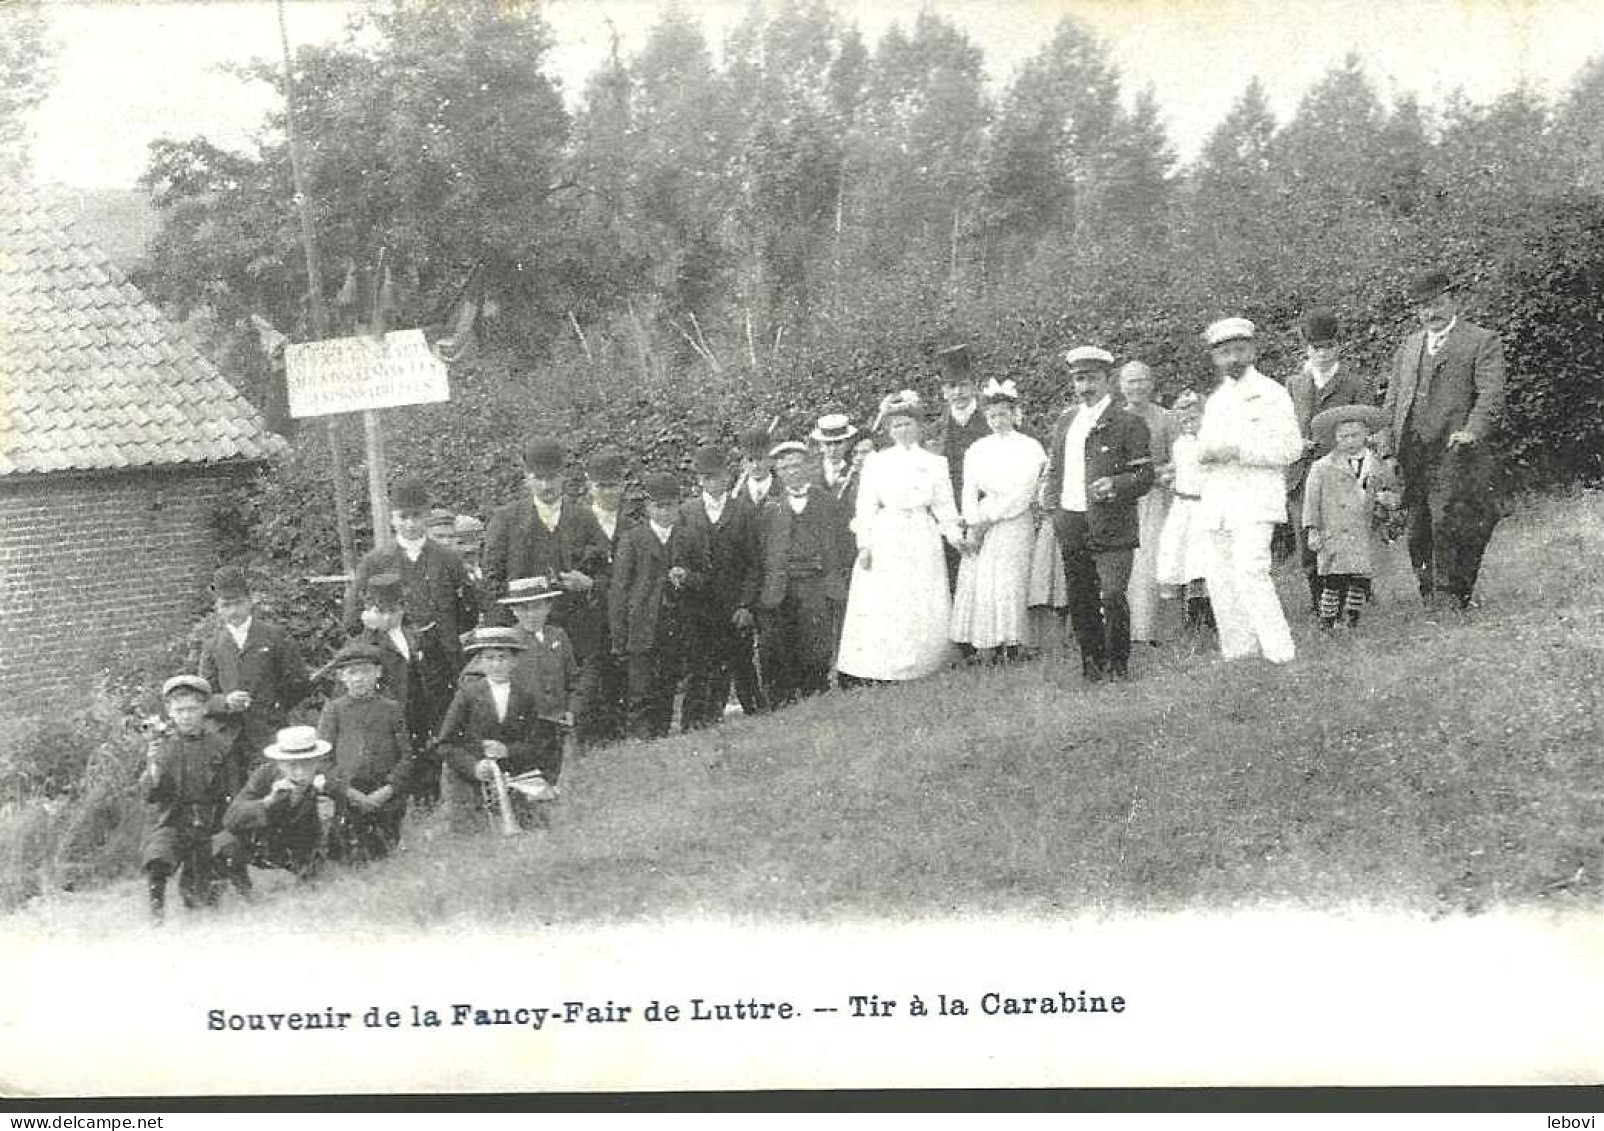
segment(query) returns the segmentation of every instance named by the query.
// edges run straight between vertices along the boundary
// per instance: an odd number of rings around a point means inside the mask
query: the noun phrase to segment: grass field
[[[267,883],[255,908],[229,901],[218,917],[273,929],[431,928],[466,921],[573,924],[707,915],[736,920],[919,919],[956,913],[1043,915],[1274,905],[1364,906],[1438,915],[1502,908],[1597,908],[1604,874],[1604,792],[1598,710],[1604,646],[1604,494],[1580,493],[1526,505],[1499,527],[1484,574],[1480,611],[1427,617],[1416,602],[1401,550],[1359,632],[1326,639],[1298,622],[1299,661],[1279,670],[1258,662],[1227,665],[1171,647],[1138,654],[1131,685],[1084,687],[1075,661],[1061,657],[1007,671],[963,669],[914,685],[830,695],[768,718],[734,719],[711,732],[601,751],[571,767],[551,831],[517,838],[454,840],[429,821],[412,826],[407,848],[386,864],[303,888]],[[142,890],[130,881],[101,891],[36,899],[6,926],[26,931],[118,932],[142,921]],[[1287,607],[1297,609],[1301,578],[1285,577]]]

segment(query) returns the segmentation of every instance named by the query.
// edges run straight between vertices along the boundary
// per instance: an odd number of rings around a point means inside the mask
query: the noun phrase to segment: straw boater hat
[[[845,413],[831,413],[820,416],[810,436],[812,440],[822,443],[831,442],[843,442],[851,439],[858,434],[858,430],[850,421],[849,416]]]
[[[162,686],[161,693],[163,700],[177,691],[186,690],[197,693],[209,699],[212,693],[211,686],[207,680],[197,675],[181,674],[167,679]]]
[[[1242,340],[1253,340],[1257,332],[1254,323],[1243,317],[1229,317],[1212,322],[1205,330],[1204,337],[1207,346],[1211,349],[1231,341]]]
[[[1354,421],[1363,422],[1368,432],[1373,433],[1387,426],[1389,418],[1385,410],[1369,405],[1340,405],[1323,411],[1315,415],[1311,422],[1311,430],[1322,447],[1333,447],[1336,430],[1341,424]]]
[[[515,605],[553,599],[561,596],[562,590],[554,585],[544,576],[514,578],[508,583],[506,595],[498,599],[498,605]]]
[[[521,651],[527,648],[519,629],[509,627],[486,627],[474,630],[464,648],[465,653],[474,653],[489,649],[497,649],[513,651]]]
[[[332,744],[320,738],[315,727],[302,725],[284,728],[277,731],[277,740],[263,749],[264,756],[275,761],[300,761],[321,757],[332,751]]]

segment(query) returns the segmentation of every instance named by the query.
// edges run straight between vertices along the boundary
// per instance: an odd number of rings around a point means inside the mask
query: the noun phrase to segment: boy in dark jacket
[[[528,802],[555,799],[556,793],[544,774],[560,772],[560,747],[555,723],[542,718],[538,696],[528,683],[512,678],[517,656],[528,648],[521,631],[514,628],[494,627],[477,629],[465,647],[477,660],[483,677],[466,679],[456,692],[439,732],[439,751],[442,759],[441,794],[453,832],[474,832],[485,826],[484,786],[502,775],[507,778],[539,772],[539,778],[518,794]],[[534,807],[521,801],[515,808],[520,824],[535,820]]]
[[[330,829],[338,818],[343,799],[338,783],[330,780],[332,746],[310,726],[294,726],[279,730],[276,741],[263,749],[265,763],[257,768],[234,798],[224,817],[224,830],[214,845],[232,869],[243,873],[248,863],[289,870],[304,882],[315,877],[326,858]]]
[[[334,762],[330,776],[348,804],[345,845],[373,857],[385,856],[399,840],[413,762],[413,744],[399,703],[378,694],[382,655],[371,645],[357,639],[344,645],[332,661],[345,693],[326,703],[316,726],[320,737],[331,744]]]
[[[152,738],[147,750],[147,767],[141,779],[142,794],[147,806],[147,831],[143,848],[151,917],[158,923],[164,919],[167,879],[176,871],[185,908],[214,905],[212,839],[219,830],[227,796],[228,741],[203,727],[211,686],[198,676],[180,675],[167,679],[162,688],[164,706],[171,724],[169,732]]]
[[[627,672],[631,734],[643,738],[667,735],[672,719],[674,698],[681,678],[692,668],[697,650],[697,604],[707,583],[709,564],[707,543],[690,527],[680,523],[681,490],[672,475],[655,474],[646,479],[647,521],[629,529],[619,543],[609,600],[613,652],[624,659]]]

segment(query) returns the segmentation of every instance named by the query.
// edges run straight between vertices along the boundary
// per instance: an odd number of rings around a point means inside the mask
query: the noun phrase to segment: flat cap
[[[181,674],[168,678],[162,685],[161,694],[164,699],[181,690],[187,690],[208,698],[212,695],[212,690],[208,681],[199,675],[187,674]]]
[[[1253,340],[1256,334],[1254,323],[1243,317],[1229,317],[1212,322],[1205,330],[1204,339],[1210,349],[1228,342],[1238,340]]]
[[[1099,347],[1083,345],[1072,348],[1063,355],[1064,362],[1071,368],[1094,364],[1112,368],[1115,362],[1113,355],[1108,351]]]

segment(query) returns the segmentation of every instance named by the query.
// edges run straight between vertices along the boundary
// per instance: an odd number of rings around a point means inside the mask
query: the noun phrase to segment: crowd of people
[[[151,814],[145,858],[152,912],[160,920],[172,874],[187,905],[211,904],[228,883],[249,896],[253,864],[312,874],[325,859],[382,856],[398,842],[409,806],[441,806],[452,831],[539,821],[575,753],[630,736],[650,738],[715,725],[731,710],[755,715],[833,689],[918,679],[958,663],[1026,662],[1068,624],[1087,682],[1130,680],[1134,643],[1157,645],[1177,622],[1179,638],[1235,659],[1293,660],[1294,640],[1271,574],[1277,544],[1308,575],[1308,613],[1327,631],[1358,624],[1383,546],[1404,535],[1424,601],[1470,607],[1482,552],[1498,516],[1488,442],[1502,399],[1502,350],[1496,335],[1459,317],[1459,291],[1441,271],[1411,284],[1421,326],[1374,378],[1343,363],[1335,315],[1315,309],[1300,324],[1307,360],[1283,385],[1256,370],[1257,328],[1243,317],[1217,320],[1203,334],[1218,380],[1206,395],[1184,390],[1167,409],[1157,403],[1151,368],[1084,344],[1062,355],[1069,402],[1042,441],[1022,430],[1021,395],[1011,380],[978,380],[964,345],[935,354],[942,404],[932,407],[912,388],[887,394],[862,432],[846,412],[826,411],[805,439],[754,426],[740,434],[739,458],[712,444],[693,453],[694,495],[672,474],[645,475],[643,515],[623,509],[626,458],[608,449],[589,455],[583,493],[568,490],[569,452],[554,438],[533,438],[523,450],[524,489],[481,524],[434,508],[427,483],[406,478],[392,490],[393,541],[360,561],[348,641],[319,673],[310,674],[289,634],[257,613],[244,571],[225,565],[212,580],[219,625],[195,672],[173,676],[162,689],[170,727],[152,739],[143,783]],[[288,724],[322,674],[339,682],[314,727]]]

